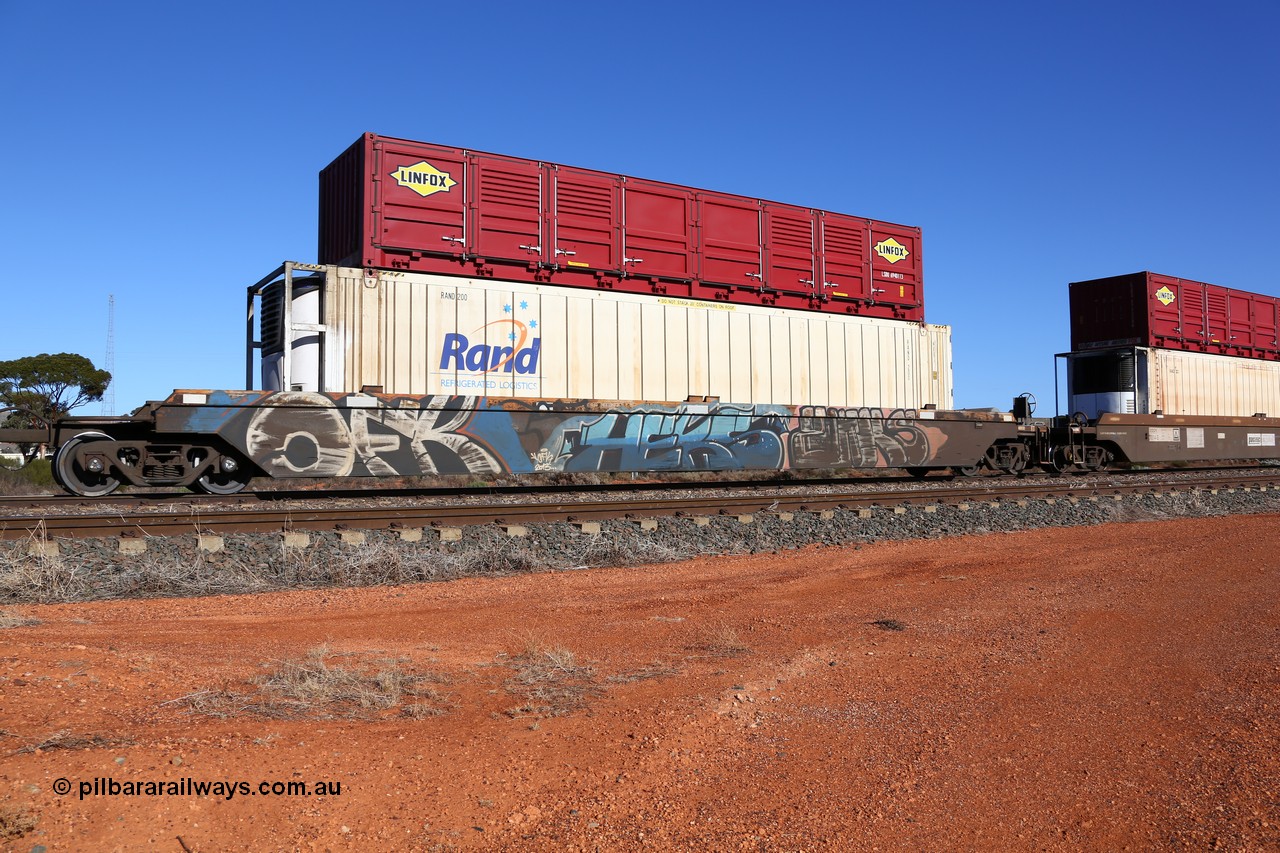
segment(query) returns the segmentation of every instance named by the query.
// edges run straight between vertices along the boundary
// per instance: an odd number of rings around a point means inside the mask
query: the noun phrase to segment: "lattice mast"
[[[108,316],[106,346],[104,369],[110,373],[112,377],[105,390],[102,400],[102,415],[107,416],[115,416],[115,364],[114,331],[114,295],[109,293],[108,302]]]

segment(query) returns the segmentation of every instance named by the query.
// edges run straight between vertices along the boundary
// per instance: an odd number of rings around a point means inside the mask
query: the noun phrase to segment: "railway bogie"
[[[242,490],[258,471],[216,436],[170,435],[149,432],[145,419],[98,419],[98,423],[68,420],[60,422],[51,442],[59,447],[53,458],[52,471],[55,481],[68,492],[85,497],[100,497],[112,493],[123,484],[141,487],[186,487],[212,494],[233,494]]]

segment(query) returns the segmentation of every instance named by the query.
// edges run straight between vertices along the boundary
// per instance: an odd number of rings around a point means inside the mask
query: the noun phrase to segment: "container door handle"
[[[752,273],[748,272],[750,273],[745,273],[745,276],[751,278],[761,281],[763,277],[761,273],[755,272],[757,273]]]
[[[569,256],[576,256],[576,251],[566,250],[558,248],[554,250],[556,256],[564,255]]]
[[[517,247],[526,251],[535,252],[541,252],[541,247],[537,245],[524,245],[522,244]]]
[[[640,258],[624,257],[624,263],[643,263],[644,259]]]
[[[460,237],[452,236],[441,236],[442,241],[459,243],[460,244],[465,242],[464,238]]]

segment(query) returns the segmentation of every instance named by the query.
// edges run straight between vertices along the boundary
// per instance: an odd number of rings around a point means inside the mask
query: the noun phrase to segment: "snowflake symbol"
[[[511,313],[512,309],[511,304],[504,304],[503,309],[503,313]]]
[[[535,320],[531,321],[530,320],[529,327],[532,328],[537,328],[539,323]]]
[[[514,341],[516,338],[516,333],[513,332],[509,333],[508,338],[510,341]]]
[[[519,305],[519,307],[523,310],[527,310],[528,306],[528,302],[522,300]]]

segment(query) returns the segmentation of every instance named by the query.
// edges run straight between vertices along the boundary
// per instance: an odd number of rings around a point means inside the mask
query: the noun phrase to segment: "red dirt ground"
[[[635,569],[589,570],[403,587],[19,608],[43,624],[0,631],[0,827],[34,819],[36,827],[8,843],[13,850],[151,850],[632,849],[739,850],[1280,848],[1280,611],[1280,541],[1276,515],[1126,524],[707,560]],[[248,678],[327,643],[334,663],[403,655],[406,669],[441,676],[446,713],[414,719],[389,711],[370,719],[271,719],[243,713],[221,719],[197,714],[177,698],[226,685],[249,692]],[[342,794],[323,797],[78,796],[78,785],[98,777],[117,781],[337,781]],[[593,680],[552,674],[548,686],[585,688],[577,711],[563,695],[540,714],[521,715],[516,657],[526,650],[571,652]],[[132,743],[13,754],[58,732]],[[54,793],[59,777],[71,781],[71,794]]]

